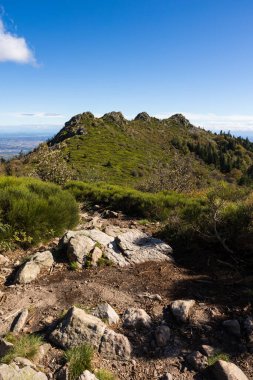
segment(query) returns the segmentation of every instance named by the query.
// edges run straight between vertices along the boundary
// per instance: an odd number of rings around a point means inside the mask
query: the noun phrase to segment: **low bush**
[[[90,370],[92,369],[92,365],[93,351],[92,347],[86,344],[79,346],[70,349],[66,351],[65,356],[67,361],[69,365],[69,379],[71,380],[75,380],[86,370]]]
[[[1,358],[1,362],[6,364],[10,363],[13,359],[17,357],[21,357],[29,359],[33,359],[38,352],[40,346],[43,342],[41,337],[37,335],[33,334],[17,336],[12,334],[8,334],[5,338],[7,341],[13,344],[13,348],[6,355]]]
[[[26,246],[50,239],[51,237],[61,235],[65,229],[72,228],[78,221],[78,206],[74,198],[68,191],[62,190],[59,186],[52,184],[29,178],[0,177],[0,249],[8,248],[8,244]]]
[[[92,205],[99,204],[114,210],[119,210],[129,215],[150,219],[165,220],[170,215],[171,211],[177,208],[192,204],[193,205],[201,203],[201,199],[174,192],[148,193],[143,192],[119,186],[102,183],[96,183],[92,184],[76,181],[69,181],[65,187],[68,190],[75,196],[78,201],[88,203]]]
[[[188,204],[179,210],[171,216],[164,230],[163,235],[175,243],[178,243],[185,248],[193,242],[200,244],[200,241],[206,242],[210,245],[212,243],[219,244],[227,253],[232,254],[237,250],[242,251],[242,242],[251,243],[250,235],[252,235],[253,207],[253,199],[249,189],[244,189],[222,183],[216,187],[207,192],[204,197],[202,202],[198,204]]]

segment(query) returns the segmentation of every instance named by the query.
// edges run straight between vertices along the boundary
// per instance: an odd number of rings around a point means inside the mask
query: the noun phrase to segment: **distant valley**
[[[13,134],[0,133],[0,158],[9,159],[17,155],[21,152],[25,154],[32,150],[42,142],[48,140],[52,135],[32,134],[11,133]]]

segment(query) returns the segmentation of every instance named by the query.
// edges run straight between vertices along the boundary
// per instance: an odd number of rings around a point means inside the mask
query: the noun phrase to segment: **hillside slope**
[[[111,112],[100,118],[95,118],[89,111],[73,117],[56,136],[47,143],[47,147],[43,145],[17,163],[12,163],[12,170],[16,170],[13,174],[25,173],[40,164],[45,165],[45,160],[40,156],[41,149],[49,149],[49,151],[60,151],[71,173],[72,178],[88,181],[104,181],[112,183],[146,188],[150,187],[153,192],[151,179],[154,178],[158,187],[164,188],[174,181],[176,177],[187,180],[187,184],[196,187],[202,187],[210,184],[216,180],[225,179],[244,182],[250,177],[253,160],[253,144],[246,139],[238,138],[222,133],[218,135],[193,126],[183,115],[177,114],[162,120],[150,116],[144,112],[137,115],[134,120],[129,121],[119,112]]]

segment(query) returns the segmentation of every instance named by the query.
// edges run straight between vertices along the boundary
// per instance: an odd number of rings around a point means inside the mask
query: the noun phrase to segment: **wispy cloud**
[[[202,127],[214,130],[218,130],[223,129],[223,130],[240,131],[253,131],[253,115],[234,114],[228,115],[220,115],[212,113],[204,114],[185,113],[185,115],[193,124],[198,125]]]
[[[29,47],[24,37],[20,37],[7,31],[2,20],[0,18],[0,62],[6,62],[8,61],[23,64],[31,64],[36,66],[37,64],[35,57],[32,51]]]
[[[194,125],[199,126],[203,128],[212,130],[216,131],[220,131],[222,129],[228,131],[228,130],[233,131],[248,131],[253,132],[253,115],[236,114],[224,115],[220,115],[213,113],[198,113],[180,112]],[[155,116],[161,119],[170,117],[173,114],[160,114]]]
[[[65,118],[65,115],[64,115],[57,113],[38,112],[37,112],[35,113],[20,113],[14,114],[18,117],[27,117],[44,118]]]

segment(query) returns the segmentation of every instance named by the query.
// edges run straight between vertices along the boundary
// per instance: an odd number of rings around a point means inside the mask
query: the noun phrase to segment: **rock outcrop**
[[[66,315],[51,334],[50,339],[52,343],[65,349],[81,345],[85,343],[89,344],[100,353],[103,357],[113,359],[128,360],[131,355],[131,346],[127,338],[123,335],[119,334],[108,328],[105,323],[95,316],[88,314],[83,310],[75,307],[72,307],[67,313]]]

